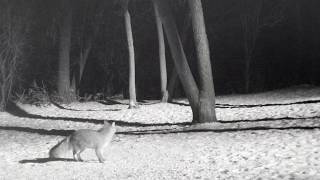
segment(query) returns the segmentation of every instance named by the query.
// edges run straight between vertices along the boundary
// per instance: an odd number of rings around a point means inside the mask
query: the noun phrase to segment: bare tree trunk
[[[71,84],[71,90],[74,95],[75,96],[79,94],[80,89],[79,89],[81,81],[83,78],[83,73],[90,53],[93,45],[93,43],[99,31],[99,21],[101,21],[103,17],[103,15],[105,8],[105,1],[98,2],[95,2],[95,11],[96,13],[92,19],[89,19],[93,31],[91,34],[87,34],[87,31],[85,31],[86,26],[88,26],[87,21],[84,21],[82,27],[83,29],[81,34],[80,47],[78,66],[75,67],[78,69],[73,69],[72,79]],[[86,16],[84,16],[84,19],[89,18]],[[84,14],[88,14],[85,11]]]
[[[312,85],[316,85],[317,83],[318,75],[318,71],[320,68],[320,64],[318,46],[318,40],[320,39],[318,34],[317,27],[316,29],[317,23],[315,22],[320,22],[320,19],[316,9],[313,7],[316,7],[317,1],[313,1],[307,4],[309,5],[306,7],[311,9],[310,13],[308,13],[306,19],[309,19],[309,23],[311,24],[310,32],[312,37],[313,37],[311,41],[311,49],[312,47],[311,54],[311,62],[309,68],[310,69],[309,76],[309,81]]]
[[[299,0],[295,0],[293,1],[294,5],[294,10],[296,22],[296,27],[297,35],[296,33],[297,41],[298,50],[297,48],[296,70],[295,68],[296,72],[297,73],[293,73],[297,76],[295,77],[299,82],[299,79],[306,77],[307,77],[307,73],[303,70],[307,68],[308,67],[303,67],[307,65],[306,60],[306,58],[303,53],[303,51],[306,47],[305,48],[304,35],[304,30],[302,17],[301,4]]]
[[[175,68],[174,66],[169,80],[168,89],[168,101],[171,102],[172,102],[173,97],[175,90],[177,87],[177,83],[179,82],[178,75]],[[183,26],[183,30],[181,34],[181,37],[182,45],[186,46],[188,35],[188,31],[191,25],[190,18],[190,13],[188,13],[185,18],[184,21]]]
[[[127,37],[128,46],[129,54],[129,108],[133,108],[137,106],[136,95],[135,75],[135,59],[134,48],[132,31],[131,24],[131,19],[130,14],[128,10],[128,6],[129,0],[125,0],[123,5],[124,7],[123,8],[125,24],[126,31]]]
[[[172,102],[175,91],[176,87],[177,89],[178,76],[177,72],[175,68],[176,67],[173,67],[171,75],[169,80],[168,89],[168,102]]]
[[[215,104],[215,96],[210,58],[210,52],[209,45],[206,32],[204,19],[201,0],[188,0],[191,12],[192,21],[195,44],[197,55],[198,63],[199,81],[200,79],[199,87],[200,85],[199,92],[199,117],[198,122],[200,123],[211,122],[216,121]]]
[[[1,77],[0,78],[0,88],[1,86],[0,92],[1,90],[0,99],[0,112],[4,110],[5,110],[6,106],[10,96],[12,83],[13,75],[12,71],[14,71],[16,67],[14,66],[10,66],[8,62],[9,61],[15,61],[15,59],[6,59],[5,57],[1,56],[0,59],[0,68],[1,66],[0,73]],[[1,54],[6,54],[2,52],[4,51],[3,49]]]
[[[251,88],[251,58],[248,58],[248,57],[246,54],[244,60],[245,61],[244,72],[244,91],[245,93],[249,93]]]
[[[167,80],[167,71],[166,64],[165,47],[165,43],[163,29],[162,23],[159,14],[158,9],[156,3],[153,2],[155,14],[157,29],[158,34],[159,50],[160,71],[161,81],[161,93],[162,97],[161,101],[163,102],[167,102],[168,100]]]
[[[252,43],[249,41],[251,40],[250,35],[252,33],[250,30],[250,23],[249,21],[250,15],[244,13],[241,17],[241,22],[243,35],[244,41],[243,40],[244,56],[244,92],[247,93],[249,92],[250,88],[250,74],[251,56],[250,51],[251,46],[248,44]],[[247,6],[247,2],[243,2],[244,11],[250,11],[250,10]],[[246,1],[248,0],[244,0],[242,1]]]
[[[72,20],[72,10],[70,10],[70,8],[65,7],[65,15],[62,21],[63,21],[60,27],[60,38],[59,43],[60,41],[59,48],[59,64],[58,69],[59,67],[58,74],[58,93],[60,97],[67,101],[70,101],[70,54],[71,40]]]
[[[169,45],[176,69],[183,86],[185,92],[190,103],[192,109],[193,115],[193,121],[196,122],[198,121],[198,110],[199,92],[198,88],[190,69],[185,55],[179,35],[176,25],[173,18],[172,12],[167,0],[156,0],[154,1],[157,5],[159,12],[167,37]]]
[[[260,16],[262,8],[262,5],[263,1],[261,0],[241,0],[242,10],[240,17],[241,17],[241,22],[242,30],[244,41],[244,74],[244,89],[245,93],[248,93],[250,89],[251,83],[251,64],[253,54],[255,47],[256,41],[259,33],[260,23]]]
[[[76,72],[72,72],[70,86],[70,94],[71,96],[76,97],[78,93],[77,88],[78,90],[78,86],[77,79],[78,78],[76,74],[77,74]]]
[[[89,39],[89,40],[84,50],[80,52],[79,67],[79,83],[80,83],[82,79],[85,66],[90,52],[92,47],[92,43],[93,39]]]
[[[93,44],[93,43],[99,32],[99,25],[94,25],[93,27],[92,25],[93,30],[92,34],[88,35],[86,34],[85,33],[83,38],[88,37],[87,41],[84,41],[84,45],[83,49],[80,50],[79,65],[79,76],[78,83],[79,85],[83,77],[83,74],[87,60],[91,51]],[[97,14],[96,15],[93,19],[92,21],[95,22],[91,24],[98,24],[98,22],[102,20],[104,11],[105,9],[105,3],[103,2],[97,4],[98,7],[96,9]]]
[[[80,50],[79,61],[79,66],[76,67],[80,68],[75,70],[74,71],[72,75],[71,86],[70,88],[72,92],[71,93],[75,96],[79,94],[79,88],[81,81],[83,77],[83,73],[86,65],[89,54],[92,48],[92,44],[93,38],[92,36],[85,45],[84,49],[82,49]],[[95,35],[94,36],[95,38]]]

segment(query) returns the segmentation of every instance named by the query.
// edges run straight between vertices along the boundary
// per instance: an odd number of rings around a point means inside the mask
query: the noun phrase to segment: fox
[[[64,139],[50,149],[49,154],[49,158],[53,159],[58,158],[62,158],[67,153],[72,150],[73,154],[73,159],[76,161],[83,161],[80,155],[85,149],[94,149],[97,157],[100,163],[104,163],[105,159],[103,156],[103,149],[110,144],[114,135],[116,132],[116,127],[115,122],[109,123],[104,120],[104,126],[100,129],[96,131],[88,129],[81,129],[74,132],[69,136]]]

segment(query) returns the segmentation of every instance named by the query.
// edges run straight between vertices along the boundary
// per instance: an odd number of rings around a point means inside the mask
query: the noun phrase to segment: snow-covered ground
[[[0,179],[320,179],[320,88],[304,86],[248,95],[230,95],[217,97],[217,117],[220,122],[191,126],[187,123],[192,120],[190,107],[184,99],[176,100],[177,104],[166,104],[153,101],[142,103],[138,109],[128,109],[127,101],[121,99],[122,104],[107,105],[97,102],[73,103],[69,105],[52,105],[41,107],[19,104],[8,112],[0,112]],[[118,132],[111,144],[104,153],[107,160],[104,164],[98,163],[94,151],[88,150],[83,153],[84,162],[76,162],[71,160],[59,161],[52,161],[48,158],[48,150],[73,130],[86,128],[97,129],[102,126],[103,120],[117,121],[118,127]],[[266,106],[242,106],[245,105],[262,105]],[[66,158],[71,158],[71,154]]]

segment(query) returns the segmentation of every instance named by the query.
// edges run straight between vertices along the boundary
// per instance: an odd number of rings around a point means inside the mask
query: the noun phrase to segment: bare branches
[[[240,20],[242,28],[243,37],[243,41],[245,64],[244,78],[245,84],[244,89],[246,93],[249,92],[250,86],[251,61],[252,61],[257,40],[260,31],[263,27],[267,26],[271,27],[281,22],[284,18],[284,13],[283,13],[285,5],[286,0],[283,0],[271,3],[264,3],[264,0],[240,0]]]
[[[270,27],[272,27],[278,24],[284,20],[285,18],[285,13],[284,13],[286,6],[287,8],[288,0],[280,0],[275,2],[266,4],[267,5],[269,5],[263,9],[269,13],[265,13],[265,15],[260,18],[262,19],[259,28]]]
[[[23,16],[17,12],[20,11],[16,7],[20,6],[14,6],[8,2],[3,4],[0,11],[1,12],[0,17],[1,17],[0,22],[0,83],[0,110],[4,110],[7,103],[11,95],[11,91],[13,86],[14,79],[16,76],[16,71],[18,66],[22,59],[21,59],[24,49],[26,41],[26,34],[29,28],[27,21],[27,16]]]

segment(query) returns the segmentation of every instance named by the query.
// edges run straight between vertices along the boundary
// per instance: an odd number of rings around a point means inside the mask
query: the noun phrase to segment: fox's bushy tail
[[[57,144],[53,147],[50,149],[49,154],[49,158],[63,158],[67,155],[65,154],[71,150],[70,142],[68,141],[70,141],[70,137],[68,137],[64,139]]]

